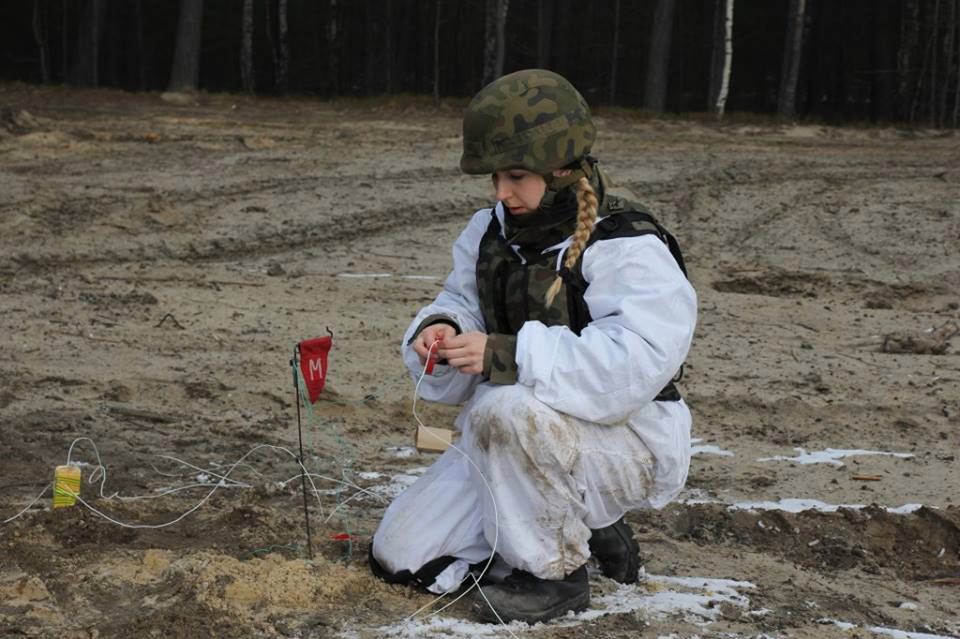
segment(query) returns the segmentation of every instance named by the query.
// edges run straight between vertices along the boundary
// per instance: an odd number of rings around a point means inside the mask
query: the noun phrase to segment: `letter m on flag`
[[[331,336],[326,336],[302,341],[297,346],[300,363],[300,370],[308,393],[310,404],[316,403],[324,387],[327,370],[328,354],[332,346],[332,340]]]

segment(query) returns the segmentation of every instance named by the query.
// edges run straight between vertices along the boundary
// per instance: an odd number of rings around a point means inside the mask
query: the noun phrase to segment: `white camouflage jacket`
[[[517,335],[518,383],[532,387],[536,398],[556,410],[583,420],[612,426],[625,425],[635,431],[658,461],[651,506],[660,507],[675,497],[685,483],[690,457],[690,415],[685,402],[656,402],[652,400],[675,375],[688,354],[696,323],[698,297],[664,243],[654,234],[597,241],[583,252],[582,273],[588,285],[584,297],[592,319],[579,336],[565,326],[547,326],[537,321],[526,322]],[[414,349],[409,344],[423,320],[432,315],[446,315],[464,331],[485,331],[477,292],[476,267],[480,242],[489,225],[492,213],[498,216],[502,230],[504,213],[501,205],[477,211],[453,246],[453,268],[435,301],[421,310],[407,329],[402,346],[403,359],[416,382],[424,370]],[[481,376],[462,374],[451,368],[439,367],[419,385],[421,398],[454,405],[471,399],[479,385],[490,385]],[[569,240],[549,250],[565,249]]]

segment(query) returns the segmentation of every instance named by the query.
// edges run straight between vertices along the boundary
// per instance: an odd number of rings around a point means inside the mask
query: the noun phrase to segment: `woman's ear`
[[[559,169],[554,171],[553,172],[553,177],[567,177],[572,173],[572,169]]]

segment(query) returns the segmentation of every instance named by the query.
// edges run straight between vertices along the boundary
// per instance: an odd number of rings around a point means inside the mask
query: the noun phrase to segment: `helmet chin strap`
[[[543,176],[547,187],[545,192],[538,206],[539,211],[548,211],[553,208],[561,192],[577,183],[581,178],[586,177],[589,181],[593,176],[594,172],[593,168],[594,160],[587,155],[564,168],[570,168],[570,174],[562,176],[557,176],[552,172]],[[574,163],[577,168],[571,168]]]

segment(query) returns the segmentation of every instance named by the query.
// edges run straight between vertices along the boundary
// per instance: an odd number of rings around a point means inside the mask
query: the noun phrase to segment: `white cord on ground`
[[[182,460],[174,456],[162,454],[157,456],[164,459],[171,460],[198,471],[204,474],[210,475],[219,479],[236,483],[242,487],[247,488],[253,487],[251,485],[244,482],[240,482],[236,480],[230,479],[209,469],[203,468]],[[249,467],[249,465],[245,464],[243,465]]]
[[[18,513],[4,520],[0,523],[5,524],[12,522],[21,516],[25,513],[46,494],[47,490],[53,486],[53,482],[48,483],[37,497]]]
[[[329,476],[315,473],[307,473],[308,476],[318,478],[345,485],[355,489],[360,493],[368,495],[386,503],[387,500],[382,496],[377,494],[354,483],[346,480],[339,480]],[[301,473],[279,483],[281,487],[285,487],[288,483],[301,477]]]
[[[281,451],[292,457],[306,475],[311,485],[322,515],[324,511],[323,506],[312,478],[297,456],[286,448],[270,444],[260,444],[251,449],[229,467],[223,475],[215,474],[221,480],[215,483],[201,483],[171,488],[158,495],[121,497],[116,493],[108,497],[103,493],[106,479],[106,469],[103,465],[95,442],[87,437],[79,437],[72,442],[68,450],[67,465],[71,464],[73,451],[77,443],[86,440],[94,447],[97,465],[90,478],[101,477],[99,495],[106,500],[118,499],[127,500],[154,498],[192,488],[210,486],[210,491],[194,506],[171,521],[159,524],[131,524],[120,521],[102,512],[90,504],[78,494],[71,491],[63,491],[74,496],[78,501],[95,514],[121,527],[137,529],[153,529],[162,528],[177,523],[203,506],[218,489],[249,486],[228,477],[249,456],[260,449],[265,448]],[[0,522],[5,525],[24,515],[53,485],[51,481],[34,500],[18,513]],[[182,461],[187,467],[192,465]],[[233,482],[232,486],[226,482]]]
[[[122,527],[134,529],[157,529],[166,527],[179,522],[203,506],[217,490],[224,487],[223,482],[218,482],[197,504],[171,521],[159,524],[130,524],[119,521],[98,510],[77,495],[77,499],[92,512],[113,523]],[[282,451],[291,456],[306,474],[307,469],[303,466],[298,457],[286,448],[269,444],[260,444],[248,451],[227,470],[222,477],[223,480],[228,480],[230,474],[250,455],[260,449],[265,448]],[[316,486],[308,475],[309,480],[314,491],[316,491]],[[322,503],[318,497],[317,501],[322,513],[323,509]]]
[[[196,483],[164,489],[155,494],[134,496],[118,496],[111,498],[123,501],[134,501],[160,498],[171,494],[197,488],[209,487],[216,486],[222,489],[235,488],[245,488],[245,486],[231,485],[224,485],[220,482],[213,483],[209,482]]]
[[[71,444],[68,450],[66,465],[72,465],[72,456],[74,448],[78,442],[83,441],[89,442],[93,448],[97,462],[97,466],[91,473],[88,479],[91,482],[96,482],[99,477],[100,485],[99,493],[101,498],[110,499],[116,497],[119,493],[115,493],[109,497],[104,494],[107,472],[105,467],[102,463],[99,451],[94,441],[88,437],[77,437]]]

